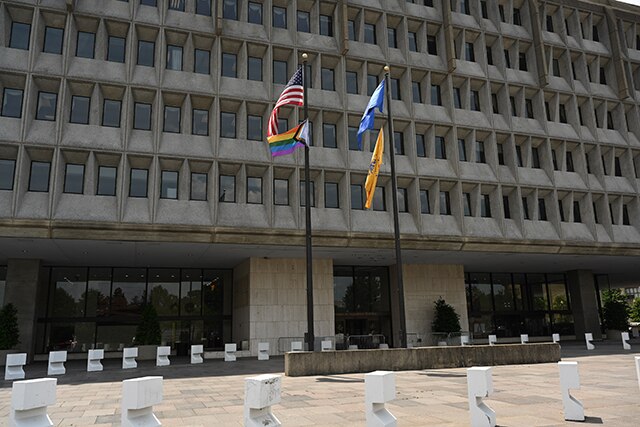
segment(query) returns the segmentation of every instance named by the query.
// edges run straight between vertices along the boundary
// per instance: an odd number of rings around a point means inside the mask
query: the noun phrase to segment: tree
[[[640,298],[635,298],[631,304],[630,310],[629,313],[630,320],[634,322],[640,322]]]
[[[13,348],[20,343],[19,338],[19,332],[17,316],[17,310],[13,304],[9,303],[4,306],[0,311],[0,350],[8,350]]]
[[[141,322],[139,324],[136,331],[135,342],[138,345],[159,345],[161,341],[161,331],[156,310],[151,304],[146,304],[143,309]]]
[[[435,315],[432,324],[432,331],[434,332],[449,333],[461,331],[460,321],[460,317],[456,312],[453,306],[446,303],[444,299],[441,297],[434,303]]]
[[[626,296],[622,293],[620,289],[610,289],[602,292],[603,314],[604,327],[609,330],[613,330],[626,331],[629,326],[628,322],[629,312],[629,305]]]

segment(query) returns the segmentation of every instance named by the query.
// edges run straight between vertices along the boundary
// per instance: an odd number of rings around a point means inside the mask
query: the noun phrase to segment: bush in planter
[[[461,331],[460,321],[460,317],[456,312],[453,306],[445,302],[445,301],[441,296],[434,304],[435,313],[431,328],[432,332],[441,333],[457,333]]]
[[[603,314],[603,322],[606,329],[608,330],[627,331],[629,326],[628,322],[629,312],[629,305],[626,296],[622,293],[620,289],[609,289],[602,292]]]
[[[640,298],[635,298],[632,302],[630,308],[629,316],[631,321],[636,322],[640,322]]]
[[[139,324],[136,331],[135,342],[136,345],[159,345],[161,342],[161,331],[157,313],[154,307],[150,304],[146,304],[143,309],[141,322]]]
[[[16,345],[20,343],[19,338],[19,332],[17,316],[17,310],[13,304],[9,303],[4,306],[0,311],[0,350],[8,350],[13,349]]]

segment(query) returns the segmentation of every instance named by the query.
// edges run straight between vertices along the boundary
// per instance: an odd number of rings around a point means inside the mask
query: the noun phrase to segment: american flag
[[[292,77],[286,86],[278,99],[270,116],[267,135],[269,137],[278,134],[278,115],[280,107],[287,105],[303,106],[304,94],[302,68],[300,67]]]

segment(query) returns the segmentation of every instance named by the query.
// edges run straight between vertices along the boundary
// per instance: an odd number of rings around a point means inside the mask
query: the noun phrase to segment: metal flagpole
[[[385,76],[385,85],[388,121],[387,125],[389,146],[391,175],[392,181],[392,192],[393,212],[395,239],[396,277],[396,290],[398,302],[400,325],[400,344],[402,348],[407,348],[407,337],[405,308],[403,284],[402,263],[400,239],[400,233],[398,213],[397,184],[397,180],[395,168],[395,148],[394,133],[391,109],[391,98],[390,91],[389,66],[384,66]]]
[[[306,274],[307,296],[307,333],[306,337],[308,345],[308,351],[314,351],[314,344],[315,340],[314,333],[314,311],[313,288],[312,265],[312,250],[311,227],[311,203],[310,178],[309,157],[310,145],[311,141],[305,141],[304,155],[305,159],[305,205],[306,227]],[[307,53],[302,53],[303,63],[303,68],[302,72],[303,78],[303,119],[308,120],[307,79]]]

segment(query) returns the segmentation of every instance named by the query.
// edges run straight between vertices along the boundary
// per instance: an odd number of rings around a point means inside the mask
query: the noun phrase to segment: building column
[[[595,340],[602,338],[596,291],[593,272],[588,270],[575,270],[567,272],[568,286],[572,313],[574,318],[575,334],[577,339],[582,339],[585,333],[592,333]]]
[[[41,261],[36,259],[8,259],[5,295],[5,304],[12,303],[17,309],[17,313],[20,336],[20,342],[17,347],[17,350],[27,353],[30,361],[34,353],[34,345],[36,329],[37,306],[40,299],[38,294],[41,272]]]

